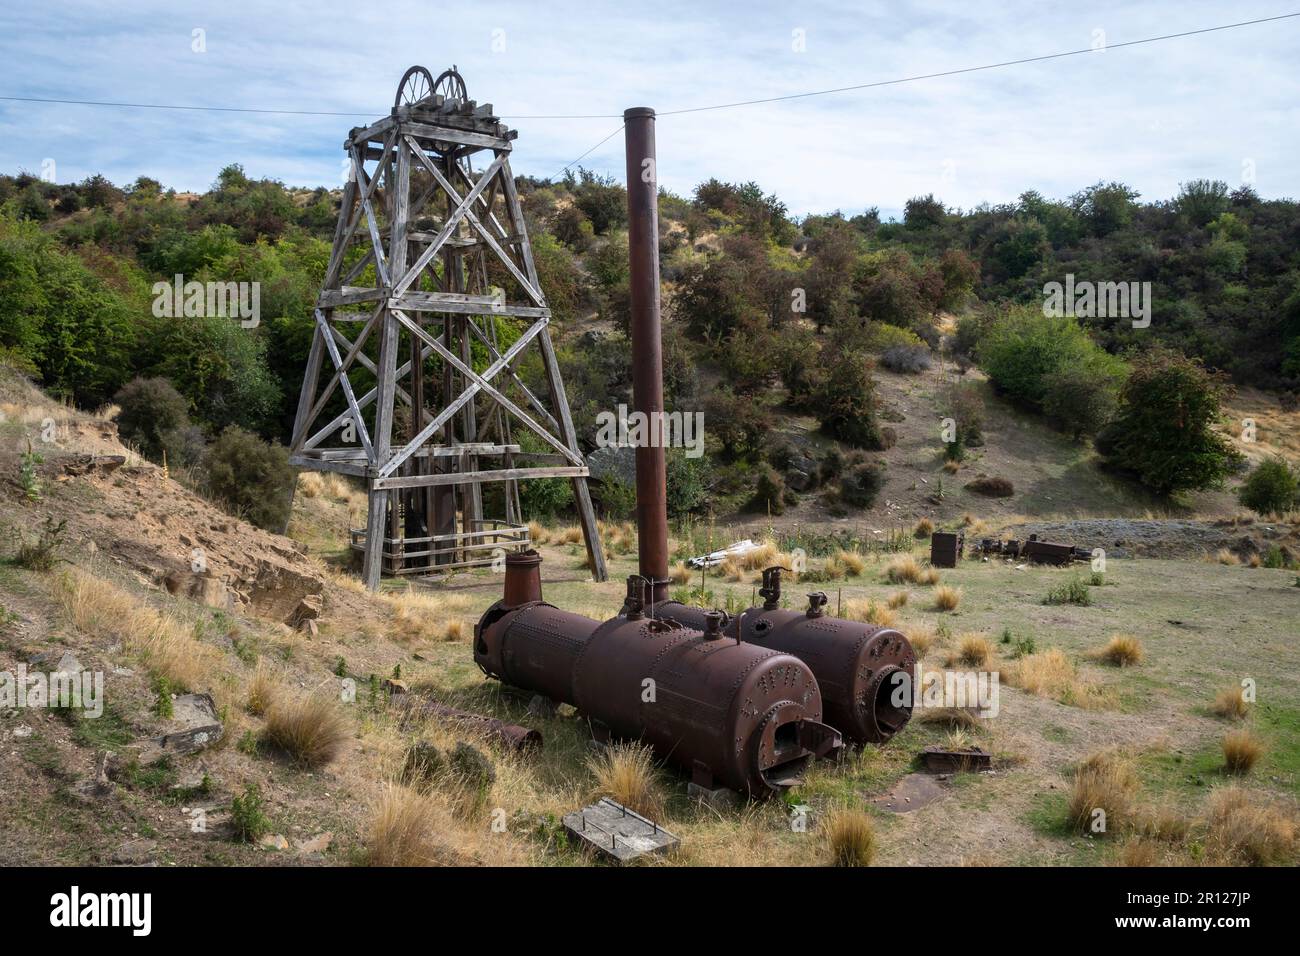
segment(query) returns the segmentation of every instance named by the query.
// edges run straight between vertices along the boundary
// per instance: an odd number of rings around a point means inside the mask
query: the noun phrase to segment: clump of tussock
[[[594,789],[597,796],[606,797],[650,819],[662,819],[665,801],[651,750],[648,746],[635,743],[623,743],[610,746],[589,759],[587,766],[594,778]]]
[[[934,588],[934,609],[943,612],[949,612],[957,608],[961,600],[962,592],[960,588],[944,585],[939,585]]]
[[[692,572],[684,562],[678,562],[672,566],[669,572],[669,576],[672,582],[677,585],[684,585],[689,583],[692,578]]]
[[[394,867],[454,865],[463,862],[458,853],[440,840],[440,834],[446,833],[449,815],[432,794],[422,793],[391,782],[384,787],[371,810],[366,847],[366,860],[369,865]]]
[[[1118,667],[1137,666],[1144,658],[1144,649],[1140,640],[1136,636],[1125,634],[1116,634],[1111,637],[1106,645],[1094,652],[1094,656],[1104,663]]]
[[[531,519],[528,523],[529,538],[534,545],[540,545],[548,543],[550,539],[550,534],[548,529],[539,522]]]
[[[245,705],[247,712],[254,716],[263,716],[269,711],[279,695],[279,685],[269,668],[264,663],[259,662],[253,674],[248,687]]]
[[[1074,665],[1060,648],[1049,648],[1043,651],[1023,655],[1002,670],[1002,679],[1011,685],[1027,692],[1085,709],[1097,709],[1108,705],[1109,699],[1103,688],[1080,678]]]
[[[890,609],[896,610],[906,605],[909,599],[909,594],[905,591],[899,591],[890,595],[886,603]]]
[[[1294,815],[1263,802],[1240,787],[1232,786],[1216,790],[1210,798],[1207,820],[1206,852],[1212,861],[1241,865],[1263,866],[1294,862],[1297,849],[1297,825]]]
[[[993,646],[986,636],[981,634],[965,634],[959,640],[957,650],[946,660],[946,666],[952,667],[959,664],[974,668],[983,667],[989,663],[993,655]]]
[[[350,734],[347,720],[334,701],[318,694],[296,696],[276,701],[267,713],[265,739],[305,767],[317,767],[327,764],[338,755]]]
[[[1238,555],[1227,548],[1220,548],[1213,557],[1219,564],[1227,566],[1235,566],[1241,564],[1241,560]]]
[[[897,616],[893,610],[873,599],[851,599],[845,603],[844,613],[845,619],[860,621],[882,627],[893,627]]]
[[[831,865],[839,867],[865,867],[871,864],[875,850],[875,836],[873,823],[869,815],[863,810],[845,807],[836,809],[830,812],[820,826],[823,833]]]
[[[1157,866],[1161,857],[1161,847],[1155,841],[1139,836],[1134,836],[1125,841],[1121,847],[1118,856],[1118,860],[1121,866],[1135,868],[1147,868]]]
[[[1250,705],[1241,686],[1232,685],[1222,689],[1216,694],[1212,709],[1215,714],[1221,717],[1238,720],[1244,719],[1249,713]]]
[[[923,570],[918,579],[917,583],[927,586],[933,586],[938,584],[940,580],[940,576],[938,572],[935,568],[931,567]]]
[[[1190,821],[1171,807],[1164,804],[1140,809],[1136,812],[1132,824],[1135,833],[1141,837],[1151,840],[1171,844],[1181,843],[1186,837],[1190,829]]]
[[[908,641],[919,658],[924,656],[934,644],[939,636],[933,628],[922,626],[908,627],[906,635]]]
[[[1103,751],[1091,755],[1082,762],[1076,770],[1068,804],[1068,820],[1072,827],[1080,832],[1100,834],[1117,832],[1124,826],[1132,822],[1134,804],[1138,789],[1138,780],[1130,760],[1114,751]]]
[[[304,471],[298,477],[297,492],[305,498],[311,499],[320,496],[324,489],[324,482],[320,472]]]
[[[860,576],[865,570],[866,562],[863,556],[855,551],[841,550],[833,557],[844,570],[845,576],[854,577]]]
[[[1228,732],[1224,737],[1221,744],[1226,770],[1230,773],[1238,775],[1248,774],[1263,754],[1264,750],[1263,744],[1249,729],[1240,728]]]
[[[917,560],[910,555],[898,557],[889,562],[885,569],[885,575],[889,582],[894,584],[909,583],[919,583],[923,575],[923,569]]]
[[[923,518],[918,521],[913,530],[913,535],[918,539],[922,539],[930,537],[934,530],[934,524],[932,520],[928,518]]]

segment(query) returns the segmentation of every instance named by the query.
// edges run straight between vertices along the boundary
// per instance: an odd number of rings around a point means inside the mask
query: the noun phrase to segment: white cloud
[[[1100,3],[1085,12],[1021,0],[987,12],[969,3],[755,3],[701,4],[669,0],[653,6],[578,3],[480,3],[461,9],[410,0],[364,6],[332,2],[262,5],[238,2],[179,10],[171,3],[112,4],[82,1],[59,7],[9,5],[0,16],[0,54],[7,66],[2,94],[163,103],[361,111],[357,118],[156,111],[0,102],[0,169],[35,168],[52,156],[63,182],[100,172],[121,183],[148,174],[178,188],[205,189],[225,164],[240,161],[249,173],[303,185],[337,185],[341,141],[348,128],[386,112],[402,70],[416,62],[438,71],[454,61],[466,76],[471,96],[509,116],[580,113],[620,114],[627,105],[651,105],[662,111],[903,77],[1089,46],[1098,28],[1110,43],[1287,12],[1265,2]],[[660,181],[682,194],[707,177],[757,181],[796,211],[899,209],[909,196],[932,191],[952,206],[1009,201],[1027,188],[1061,197],[1100,179],[1120,179],[1150,198],[1170,197],[1182,180],[1206,176],[1239,183],[1243,160],[1252,160],[1264,196],[1297,195],[1297,78],[1292,66],[1300,19],[1100,53],[841,94],[713,112],[660,117],[658,129]],[[519,120],[515,171],[549,177],[617,126],[618,119]],[[622,141],[617,135],[583,162],[622,179]],[[191,31],[206,30],[207,53],[191,52]],[[806,51],[791,49],[795,29],[804,30]]]

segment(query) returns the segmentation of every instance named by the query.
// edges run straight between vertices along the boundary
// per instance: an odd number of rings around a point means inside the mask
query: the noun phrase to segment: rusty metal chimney
[[[644,414],[650,435],[660,439],[635,448],[639,572],[651,582],[650,602],[658,603],[668,598],[668,568],[665,437],[658,430],[663,421],[662,349],[658,251],[657,181],[655,140],[655,111],[645,106],[624,110],[629,229],[631,336],[634,411]]]

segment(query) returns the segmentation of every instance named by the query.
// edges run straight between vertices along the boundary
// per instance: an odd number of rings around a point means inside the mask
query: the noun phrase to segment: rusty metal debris
[[[960,532],[948,532],[934,531],[931,536],[931,547],[930,562],[933,567],[955,568],[962,556],[965,544],[964,533]]]
[[[514,724],[498,719],[448,706],[435,701],[412,694],[404,696],[404,704],[408,717],[417,714],[440,717],[469,728],[518,753],[536,752],[542,750],[543,740],[540,731]]]
[[[599,802],[563,817],[562,822],[571,839],[619,862],[627,862],[648,853],[661,853],[677,848],[680,844],[680,839],[651,820],[608,798],[602,798]]]
[[[981,539],[977,551],[982,555],[998,555],[1012,559],[1023,558],[1036,563],[1044,563],[1064,566],[1076,561],[1089,561],[1093,557],[1091,549],[1070,544],[1040,540],[1037,534],[1031,534],[1028,539],[1022,542],[1015,539],[1005,541],[987,538]]]
[[[940,773],[985,771],[991,769],[991,754],[976,746],[969,749],[954,750],[933,745],[925,747],[921,752],[920,758],[923,765],[927,770]]]

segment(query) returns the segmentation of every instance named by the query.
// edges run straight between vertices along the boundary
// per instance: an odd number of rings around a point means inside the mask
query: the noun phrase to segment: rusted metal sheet
[[[1043,563],[1059,565],[1068,565],[1073,562],[1075,555],[1075,549],[1073,545],[1039,540],[1037,535],[1031,535],[1021,549],[1021,556],[1037,563]]]
[[[579,811],[564,815],[561,821],[572,839],[621,863],[630,861],[645,854],[667,852],[680,845],[680,839],[651,820],[608,798],[603,798],[598,802]]]
[[[932,745],[924,748],[920,755],[921,762],[927,770],[944,773],[949,772],[964,772],[983,771],[991,769],[991,755],[978,746],[967,750],[952,750]]]
[[[645,617],[637,601],[620,616],[602,623],[539,602],[508,609],[499,604],[486,613],[475,632],[475,660],[488,675],[572,705],[613,737],[645,740],[659,757],[691,771],[693,782],[703,786],[726,786],[758,797],[780,792],[800,782],[804,770],[816,758],[831,755],[843,745],[839,732],[823,723],[822,697],[812,670],[795,656],[759,645],[725,638],[719,629],[709,634],[674,622]]]
[[[960,532],[946,532],[934,531],[931,536],[931,547],[930,562],[933,567],[956,568],[964,549],[964,534]]]
[[[917,656],[903,634],[897,630],[824,615],[825,594],[810,595],[809,607],[803,611],[781,609],[781,568],[767,568],[763,573],[763,605],[748,609],[733,619],[719,613],[672,602],[654,606],[655,615],[704,630],[718,625],[726,638],[790,654],[806,663],[815,676],[823,698],[826,722],[854,741],[876,743],[887,741],[905,726],[910,718]],[[715,625],[710,620],[714,615],[722,619]]]

